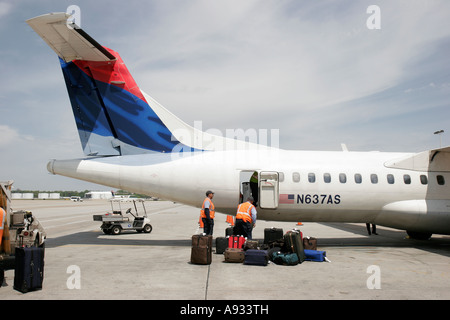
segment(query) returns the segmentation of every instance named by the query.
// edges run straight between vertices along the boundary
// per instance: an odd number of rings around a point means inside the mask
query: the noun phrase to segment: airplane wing
[[[108,61],[115,60],[115,57],[74,23],[68,24],[67,19],[71,16],[66,13],[52,13],[30,19],[26,21],[36,33],[38,33],[51,48],[56,52],[58,56],[66,62],[74,60],[99,61]]]
[[[405,158],[397,159],[385,163],[385,166],[391,168],[404,169],[420,171],[439,171],[450,172],[450,147],[443,147],[445,148],[440,148],[426,151],[414,154]]]

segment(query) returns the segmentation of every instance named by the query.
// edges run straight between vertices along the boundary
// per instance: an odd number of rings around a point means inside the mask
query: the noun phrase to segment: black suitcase
[[[271,228],[265,228],[264,231],[264,244],[269,244],[269,242],[277,240],[283,238],[283,229],[281,228],[277,228],[273,227]]]
[[[226,227],[225,233],[226,238],[228,236],[232,236],[234,233],[234,227],[229,227],[227,229]]]
[[[212,258],[212,235],[192,235],[191,262],[193,264],[211,264]]]
[[[228,246],[228,238],[224,237],[217,237],[215,241],[216,241],[216,254],[223,254]]]
[[[285,244],[285,248],[291,252],[296,253],[298,257],[299,263],[301,263],[305,260],[305,256],[301,232],[297,231],[288,231],[284,236]]]
[[[17,247],[15,250],[15,264],[14,285],[14,289],[24,293],[31,291],[42,289],[44,274],[44,248],[34,247]]]

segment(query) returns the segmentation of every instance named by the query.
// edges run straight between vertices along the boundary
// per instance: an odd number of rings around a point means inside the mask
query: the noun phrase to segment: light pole
[[[440,141],[440,149],[442,146],[442,138],[441,136],[443,132],[444,134],[444,130],[439,130],[434,132],[435,135],[439,135]]]

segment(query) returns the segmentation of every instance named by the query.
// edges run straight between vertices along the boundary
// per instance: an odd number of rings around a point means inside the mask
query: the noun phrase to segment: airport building
[[[85,194],[85,196],[86,199],[111,199],[115,197],[111,191],[91,191]]]

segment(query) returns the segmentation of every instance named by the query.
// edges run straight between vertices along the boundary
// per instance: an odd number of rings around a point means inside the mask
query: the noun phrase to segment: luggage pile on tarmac
[[[304,237],[301,231],[297,229],[290,230],[283,234],[283,229],[279,228],[268,228],[264,229],[264,240],[262,244],[256,240],[250,240],[242,236],[233,234],[233,227],[226,228],[225,237],[217,237],[215,242],[216,248],[215,254],[224,254],[224,261],[230,263],[242,263],[248,265],[266,266],[271,262],[278,265],[292,266],[300,264],[306,261],[313,261],[318,262],[329,261],[326,256],[326,252],[317,250],[317,239],[313,237]],[[196,264],[210,264],[212,261],[212,236],[200,235],[194,235],[192,238],[191,263]]]

